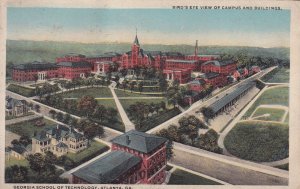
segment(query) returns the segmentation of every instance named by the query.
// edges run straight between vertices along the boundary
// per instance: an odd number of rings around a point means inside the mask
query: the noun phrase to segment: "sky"
[[[7,39],[22,40],[29,40],[68,41],[90,43],[117,42],[121,43],[126,42],[133,42],[137,30],[138,37],[141,44],[188,44],[193,45],[197,39],[199,45],[253,46],[264,47],[289,47],[290,31],[290,10],[284,10],[277,11],[271,10],[195,10],[155,9],[99,9],[77,8],[17,8],[9,7],[7,13]]]

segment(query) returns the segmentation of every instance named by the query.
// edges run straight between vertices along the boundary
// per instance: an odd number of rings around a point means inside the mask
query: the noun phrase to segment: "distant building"
[[[227,83],[227,80],[225,76],[219,73],[213,72],[209,72],[204,74],[200,76],[198,76],[200,77],[195,79],[203,79],[206,83],[207,84],[208,84],[214,87],[221,87]]]
[[[49,79],[57,77],[57,65],[53,63],[39,62],[35,61],[35,62],[24,64],[22,64],[14,66],[12,74],[12,79],[15,81],[23,82],[28,81],[39,81],[37,80],[43,81],[47,79]]]
[[[213,72],[228,76],[233,74],[237,67],[237,66],[236,62],[232,60],[222,61],[215,60],[213,61],[208,61],[202,64],[201,67],[201,71],[205,73]]]
[[[83,78],[87,77],[87,75],[91,73],[92,69],[92,67],[90,63],[83,61],[85,62],[61,62],[57,63],[58,69],[58,75],[63,78],[68,79]]]
[[[27,102],[24,100],[20,100],[9,97],[6,97],[5,114],[7,116],[16,116],[16,117],[25,115],[28,111],[29,107],[28,109]]]
[[[75,131],[74,129],[65,127],[66,126],[57,125],[57,127],[51,129],[47,129],[42,131],[32,138],[32,152],[35,153],[45,153],[46,151],[50,151],[54,154],[58,156],[65,155],[65,154],[70,152],[72,153],[76,153],[83,150],[87,148],[88,140],[81,134]]]
[[[167,82],[168,81],[171,81],[178,80],[180,84],[183,84],[188,82],[189,80],[190,82],[191,76],[191,70],[187,69],[165,69],[164,68],[163,73],[166,77]]]
[[[112,140],[112,151],[101,158],[91,163],[72,173],[71,183],[80,184],[86,183],[93,184],[161,184],[165,181],[166,175],[165,171],[167,162],[166,157],[166,144],[167,140],[164,138],[133,130],[119,136]]]

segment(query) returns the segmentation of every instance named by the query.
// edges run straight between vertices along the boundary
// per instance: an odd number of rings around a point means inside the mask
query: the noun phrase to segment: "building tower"
[[[137,31],[136,29],[136,34],[135,39],[133,43],[131,49],[132,47],[131,62],[131,67],[137,66],[138,64],[138,57],[140,49],[140,46],[139,41],[137,35]]]
[[[197,60],[198,54],[198,40],[196,40],[195,48],[194,53],[194,57],[195,55],[194,60]]]

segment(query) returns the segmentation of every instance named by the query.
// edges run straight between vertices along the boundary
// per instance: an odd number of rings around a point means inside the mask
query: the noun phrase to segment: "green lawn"
[[[80,152],[76,153],[68,153],[66,156],[72,160],[75,164],[80,163],[82,163],[89,160],[98,155],[108,150],[109,148],[109,147],[102,143],[96,141],[92,141],[91,143],[90,141],[90,146],[84,150]]]
[[[178,169],[176,169],[172,174],[171,176],[168,184],[171,185],[221,185],[221,184],[203,177]]]
[[[269,108],[265,108],[259,107],[261,108],[256,109],[255,113],[251,116],[256,120],[260,120],[271,121],[281,121],[283,116],[285,112],[285,110],[281,109]],[[269,114],[271,116],[262,117],[258,117],[257,116],[260,116],[265,114]],[[255,117],[256,117],[257,117],[256,119]]]
[[[5,167],[9,167],[15,165],[29,167],[29,163],[26,159],[20,160],[15,158],[11,156],[10,156],[9,160],[5,159]]]
[[[115,92],[118,97],[147,97],[151,95],[140,94],[138,93],[133,93],[125,91],[121,89],[115,89]]]
[[[34,114],[33,112],[27,112],[27,113],[21,116],[5,116],[5,120],[16,119],[14,118],[19,118],[31,115],[35,115]]]
[[[138,102],[143,102],[148,104],[152,103],[156,104],[154,103],[161,103],[159,102],[164,101],[166,102],[165,98],[161,98],[163,99],[120,99],[120,101],[125,111],[128,109],[131,104],[134,104]]]
[[[173,167],[169,165],[166,166],[166,171],[170,171]]]
[[[289,121],[289,113],[288,113],[284,121],[284,123],[287,123],[288,125]]]
[[[34,96],[35,91],[34,90],[36,89],[32,89],[28,88],[18,85],[14,84],[10,84],[7,88],[7,90],[11,91],[18,94],[28,97]]]
[[[113,108],[117,109],[114,99],[97,99],[98,104],[101,105],[102,105],[108,108]]]
[[[46,128],[51,128],[56,127],[56,123],[49,120],[43,118],[43,122],[45,122],[45,126],[39,127],[35,126],[34,124],[36,120],[34,120],[22,122],[15,124],[10,125],[6,125],[6,129],[21,136],[26,136],[33,137],[35,131],[39,132],[45,129]]]
[[[285,170],[287,170],[288,172],[289,168],[289,163],[285,164],[277,166],[275,167],[277,168]]]
[[[290,69],[282,68],[278,68],[274,71],[274,75],[270,75],[268,74],[261,79],[264,81],[270,83],[289,83],[290,76],[289,78],[290,73]],[[271,72],[270,74],[272,74]]]
[[[106,87],[95,87],[91,88],[87,88],[77,89],[71,91],[67,91],[62,94],[63,98],[81,98],[83,96],[87,95],[92,96],[96,98],[99,98],[104,97],[102,98],[108,97],[112,97],[112,95],[110,89]]]
[[[249,117],[256,108],[260,105],[280,105],[289,106],[289,88],[287,87],[275,87],[277,88],[272,88],[265,91],[255,102],[244,115],[245,117]]]
[[[246,122],[239,122],[228,134],[225,138],[224,143],[227,150],[233,155],[243,159],[258,162],[268,162],[280,160],[289,157],[289,129],[288,124],[276,123],[269,123],[257,121],[248,121]]]

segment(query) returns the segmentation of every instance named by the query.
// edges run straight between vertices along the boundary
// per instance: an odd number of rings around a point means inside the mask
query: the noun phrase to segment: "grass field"
[[[275,71],[274,75],[267,76],[269,75],[267,74],[264,78],[263,76],[262,80],[269,83],[289,83],[289,78],[290,80],[289,74],[290,76],[290,70],[288,69],[283,68],[279,68]]]
[[[15,165],[29,167],[29,163],[26,159],[20,160],[14,157],[10,156],[9,160],[5,159],[5,167],[9,167]]]
[[[5,120],[16,119],[14,118],[19,118],[31,115],[35,115],[34,114],[33,112],[27,112],[27,113],[21,116],[15,116],[9,115],[11,116],[5,116]]]
[[[288,125],[289,121],[289,113],[288,113],[284,121],[284,123],[287,123]]]
[[[137,93],[133,93],[125,91],[121,89],[120,90],[116,89],[115,88],[115,92],[118,97],[147,97],[151,95],[146,95]]]
[[[281,109],[269,108],[265,108],[259,107],[252,116],[256,120],[274,121],[281,121],[284,115],[285,111],[286,110]],[[271,116],[261,117],[257,117],[265,114],[269,114]],[[256,117],[258,118],[255,118]]]
[[[108,150],[109,148],[104,144],[96,141],[92,141],[91,143],[90,141],[90,146],[84,150],[80,152],[76,153],[68,153],[66,156],[76,163],[83,163],[82,161],[89,157],[93,157],[97,154],[99,155],[99,152],[103,153],[104,152]],[[92,158],[88,158],[90,159]]]
[[[168,184],[171,185],[221,185],[221,184],[203,177],[178,169],[176,169],[172,174],[171,176]]]
[[[268,162],[280,160],[289,157],[289,128],[287,124],[277,123],[272,123],[256,121],[248,121],[246,122],[239,122],[228,134],[225,138],[224,144],[229,153],[240,158],[257,162]]]
[[[10,84],[7,88],[7,90],[8,90],[21,95],[24,96],[29,97],[34,96],[34,92],[35,93],[34,89],[27,88],[19,85],[14,84]]]
[[[21,136],[26,136],[33,137],[35,131],[38,132],[39,132],[45,129],[46,128],[51,128],[56,127],[56,123],[53,122],[49,120],[43,118],[43,122],[45,123],[45,126],[39,127],[35,126],[34,124],[36,120],[21,122],[16,124],[8,125],[7,124],[6,129]]]
[[[97,99],[98,104],[101,105],[102,105],[108,108],[109,107],[117,109],[114,99]]]
[[[264,105],[262,104],[269,105],[280,105],[289,106],[289,88],[287,87],[275,87],[277,88],[272,88],[265,91],[255,102],[244,115],[245,117],[249,117],[252,113],[259,105]]]
[[[277,166],[275,167],[277,168],[285,170],[287,170],[288,172],[289,168],[289,163],[285,164]]]
[[[155,103],[153,104],[158,103],[160,103],[162,101],[166,102],[167,101],[163,98],[161,99],[120,99],[120,101],[125,111],[128,109],[131,104],[134,104],[138,102],[143,102],[148,104]]]
[[[94,87],[92,88],[87,88],[77,89],[70,91],[65,92],[62,94],[63,98],[81,98],[83,96],[87,95],[92,96],[96,98],[107,97],[112,97],[112,95],[110,89],[106,87]]]

